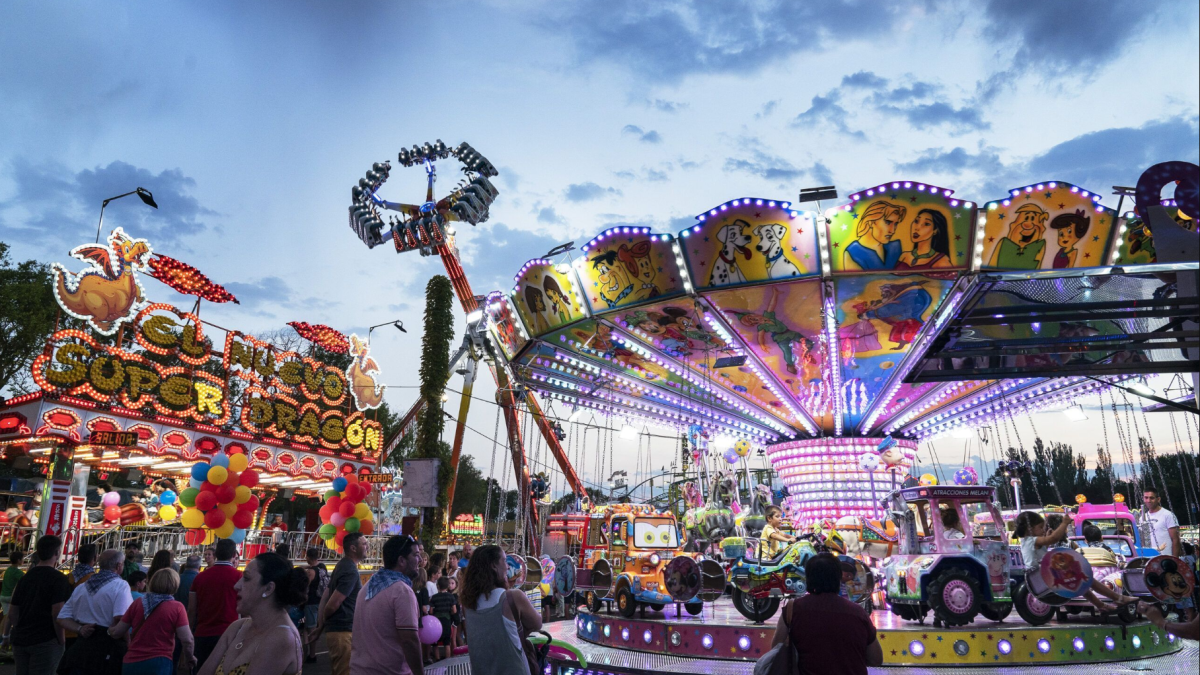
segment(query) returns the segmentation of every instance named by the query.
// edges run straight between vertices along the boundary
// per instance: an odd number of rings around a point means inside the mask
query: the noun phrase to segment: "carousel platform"
[[[1116,662],[1148,664],[1156,672],[1194,673],[1198,648],[1145,622],[1123,625],[1112,619],[1109,624],[1081,615],[1066,623],[1053,622],[1036,628],[1011,615],[1002,622],[982,620],[957,628],[934,628],[930,622],[923,624],[905,622],[884,609],[872,614],[884,652],[884,670],[892,666],[910,669],[969,667],[973,673],[985,672],[980,667],[1041,669],[1050,666],[1070,672],[1097,672],[1083,666]],[[751,673],[754,661],[769,650],[774,634],[774,621],[758,626],[743,618],[726,598],[706,606],[703,614],[692,616],[669,605],[660,612],[649,610],[628,620],[615,613],[581,611],[574,621],[548,624],[548,633],[579,648],[589,663],[584,669],[576,662],[556,661],[551,672],[560,675],[576,673]]]

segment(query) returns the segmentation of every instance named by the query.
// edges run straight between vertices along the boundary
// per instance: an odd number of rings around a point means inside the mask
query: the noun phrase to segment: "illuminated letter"
[[[276,420],[275,425],[276,429],[291,434],[295,434],[297,430],[295,422],[297,415],[295,409],[282,402],[276,402],[274,407]]]
[[[364,438],[364,432],[361,419],[354,419],[346,428],[345,432],[348,445],[353,448],[357,448],[362,445]]]
[[[124,382],[124,370],[121,362],[117,357],[102,356],[93,360],[89,368],[89,381],[92,386],[99,391],[107,394],[111,394],[118,390]],[[105,371],[111,369],[112,375],[105,375]],[[105,367],[110,363],[111,367]]]
[[[300,419],[297,431],[298,434],[310,436],[315,439],[320,433],[320,425],[319,420],[315,412],[311,409],[304,412]]]
[[[152,393],[159,384],[161,379],[157,373],[149,369],[129,363],[125,368],[128,381],[128,400],[132,406],[141,406],[140,398],[144,395]]]
[[[324,420],[321,427],[322,437],[327,443],[340,443],[345,439],[344,420],[334,415]]]
[[[228,353],[229,361],[231,366],[238,366],[243,370],[250,370],[252,366],[252,352],[243,343],[233,340],[229,347]]]
[[[170,329],[179,325],[167,315],[155,315],[142,322],[141,327],[143,336],[153,344],[163,347],[171,347],[176,343],[177,337]]]
[[[181,351],[190,356],[197,359],[206,356],[208,352],[207,345],[202,342],[204,341],[196,342],[197,332],[195,325],[186,325],[182,331]]]
[[[184,375],[173,375],[164,380],[159,389],[159,395],[162,400],[171,407],[177,409],[185,409],[192,403],[191,394],[192,388],[190,380]]]
[[[209,382],[198,380],[193,383],[196,393],[196,408],[198,413],[203,414],[211,414],[218,417],[222,415],[223,411],[220,405],[223,399],[223,391]]]
[[[87,376],[88,370],[86,362],[80,359],[85,359],[92,354],[91,350],[85,345],[70,343],[59,346],[55,355],[56,362],[69,368],[65,370],[57,370],[47,367],[45,371],[45,378],[50,384],[61,387],[71,387],[83,382]]]
[[[249,420],[252,424],[259,425],[264,425],[272,421],[274,414],[274,408],[270,401],[260,398],[250,398],[250,405]]]
[[[279,365],[278,371],[279,379],[285,384],[292,386],[299,385],[303,380],[301,372],[301,362],[297,361],[288,361]]]

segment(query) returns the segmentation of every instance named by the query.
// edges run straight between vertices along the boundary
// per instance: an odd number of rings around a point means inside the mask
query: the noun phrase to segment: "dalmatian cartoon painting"
[[[787,229],[784,225],[777,223],[766,223],[753,228],[753,234],[759,238],[759,243],[753,247],[764,256],[768,279],[778,279],[800,276],[803,272],[794,262],[785,257],[783,245]]]
[[[745,261],[750,261],[752,257],[752,252],[748,245],[753,241],[749,233],[750,225],[746,221],[739,219],[728,225],[721,227],[717,232],[716,237],[721,243],[717,259],[713,264],[710,285],[717,286],[739,283],[744,283],[748,280],[739,265],[738,255],[742,255]]]

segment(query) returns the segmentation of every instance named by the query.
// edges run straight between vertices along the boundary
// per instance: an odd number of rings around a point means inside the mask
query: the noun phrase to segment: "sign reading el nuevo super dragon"
[[[216,426],[227,426],[237,411],[236,425],[246,432],[340,451],[375,456],[382,446],[382,426],[353,408],[346,373],[336,367],[289,351],[282,351],[253,337],[232,331],[227,333],[223,352],[216,352],[203,334],[203,326],[196,316],[157,302],[142,309],[132,321],[136,342],[146,351],[137,353],[101,343],[85,330],[62,329],[51,336],[44,351],[31,365],[34,379],[44,392],[87,398],[102,404]]]

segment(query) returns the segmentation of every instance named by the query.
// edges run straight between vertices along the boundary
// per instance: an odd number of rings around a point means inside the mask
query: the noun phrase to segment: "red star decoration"
[[[915,196],[911,196],[913,197],[910,197],[910,202],[912,203],[916,203],[917,199]]]
[[[1063,203],[1059,203],[1057,207],[1060,209],[1061,209],[1065,208],[1065,204]]]
[[[988,641],[992,641],[993,640],[993,636],[990,634],[989,633],[986,637]]]
[[[923,632],[922,637],[922,639],[928,639],[928,634],[924,634]]]
[[[833,245],[833,248],[837,249],[840,245],[840,244],[835,242]]]
[[[1085,252],[1084,257],[1085,259],[1090,258],[1090,252]]]
[[[803,234],[803,229],[801,228],[797,228],[797,234]]]
[[[757,218],[761,217],[761,212],[756,212],[755,215],[756,219]]]
[[[672,277],[668,280],[672,283],[674,283],[676,280],[676,278]]]
[[[996,241],[994,235],[993,237],[989,237],[988,242],[989,240],[989,243]]]
[[[955,240],[957,241],[962,239],[962,236],[957,234],[955,236]]]

